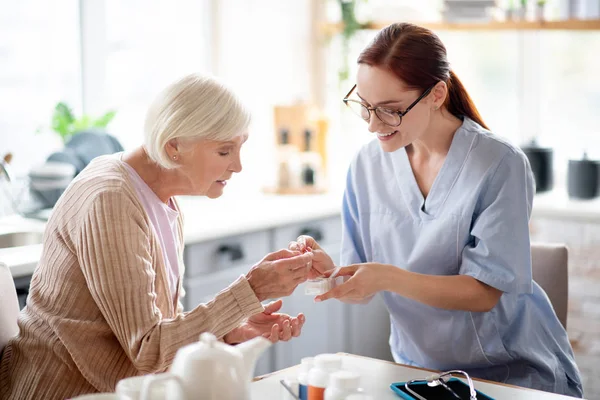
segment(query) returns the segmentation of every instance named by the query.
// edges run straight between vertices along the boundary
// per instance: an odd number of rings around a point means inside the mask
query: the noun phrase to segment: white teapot
[[[271,345],[270,341],[261,336],[235,346],[231,346],[221,342],[211,333],[203,333],[200,337],[200,341],[180,348],[177,352],[169,373],[154,376],[144,382],[141,399],[147,399],[154,385],[168,381],[176,381],[176,386],[169,384],[166,396],[166,400],[251,400],[250,385],[253,378],[256,361],[264,350]]]

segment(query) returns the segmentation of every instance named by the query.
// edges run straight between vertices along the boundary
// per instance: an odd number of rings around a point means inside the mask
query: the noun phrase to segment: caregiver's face
[[[369,108],[380,107],[383,111],[392,115],[399,111],[403,112],[423,94],[423,90],[410,88],[392,73],[386,69],[361,63],[358,68],[356,94],[362,103]],[[427,95],[418,101],[408,113],[402,117],[400,125],[394,126],[386,125],[372,110],[368,122],[370,132],[375,133],[383,150],[387,152],[392,152],[410,144],[421,137],[425,131],[431,118],[432,96]]]
[[[211,198],[216,198],[221,196],[228,180],[232,177],[233,173],[237,173],[241,172],[242,168],[240,157],[241,148],[249,136],[246,132],[227,141],[201,140],[192,142],[186,145],[186,151],[181,153],[180,165],[179,170],[189,184],[190,195],[202,195]]]

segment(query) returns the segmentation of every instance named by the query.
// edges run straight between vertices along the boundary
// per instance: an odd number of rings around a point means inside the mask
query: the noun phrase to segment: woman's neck
[[[143,147],[139,147],[124,154],[122,160],[132,167],[140,177],[157,196],[163,203],[168,204],[170,198],[178,193],[177,188],[179,180],[176,171],[162,168],[152,160],[150,158]]]
[[[409,145],[407,149],[410,152],[426,158],[440,156],[445,156],[449,151],[454,135],[458,129],[462,125],[463,121],[451,114],[447,110],[442,109],[433,117],[427,129],[421,137]]]

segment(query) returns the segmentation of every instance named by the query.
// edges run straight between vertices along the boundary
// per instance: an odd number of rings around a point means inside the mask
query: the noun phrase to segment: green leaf
[[[55,107],[54,113],[52,117],[52,124],[51,122],[52,129],[61,135],[61,137],[68,134],[70,125],[73,123],[74,118],[71,109],[63,102],[59,102]]]
[[[75,118],[71,108],[64,102],[60,102],[56,104],[51,121],[51,127],[61,138],[65,144],[74,134],[93,127],[104,128],[113,120],[117,112],[113,110],[107,112],[95,120],[88,115],[84,115],[80,118]],[[42,129],[41,127],[37,131],[38,134]]]
[[[64,120],[64,121],[68,123],[72,123],[73,122],[75,118],[74,118],[72,110],[67,104],[63,102],[59,102],[55,107],[55,116]]]
[[[69,124],[65,122],[65,120],[59,118],[53,117],[52,123],[51,125],[52,129],[60,135],[62,136],[68,133],[69,131]]]
[[[106,127],[114,118],[117,112],[113,110],[106,113],[102,116],[95,120],[92,124],[93,127],[106,128]]]
[[[79,119],[75,120],[73,124],[72,125],[72,129],[71,133],[74,134],[89,128],[92,127],[92,118],[88,115],[84,115]]]

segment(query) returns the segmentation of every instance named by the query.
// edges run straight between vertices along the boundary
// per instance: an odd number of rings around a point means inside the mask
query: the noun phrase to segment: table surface
[[[432,372],[421,369],[370,358],[348,354],[340,354],[344,370],[356,372],[361,375],[361,387],[376,400],[396,400],[401,399],[390,388],[390,383],[407,381],[411,379],[418,379],[427,377]],[[545,400],[574,399],[571,397],[508,385],[474,379],[475,388],[483,393],[498,400],[506,399],[517,400]],[[252,399],[255,400],[284,398],[281,390],[285,390],[279,381],[288,376],[296,376],[298,365],[260,378],[252,384]]]

